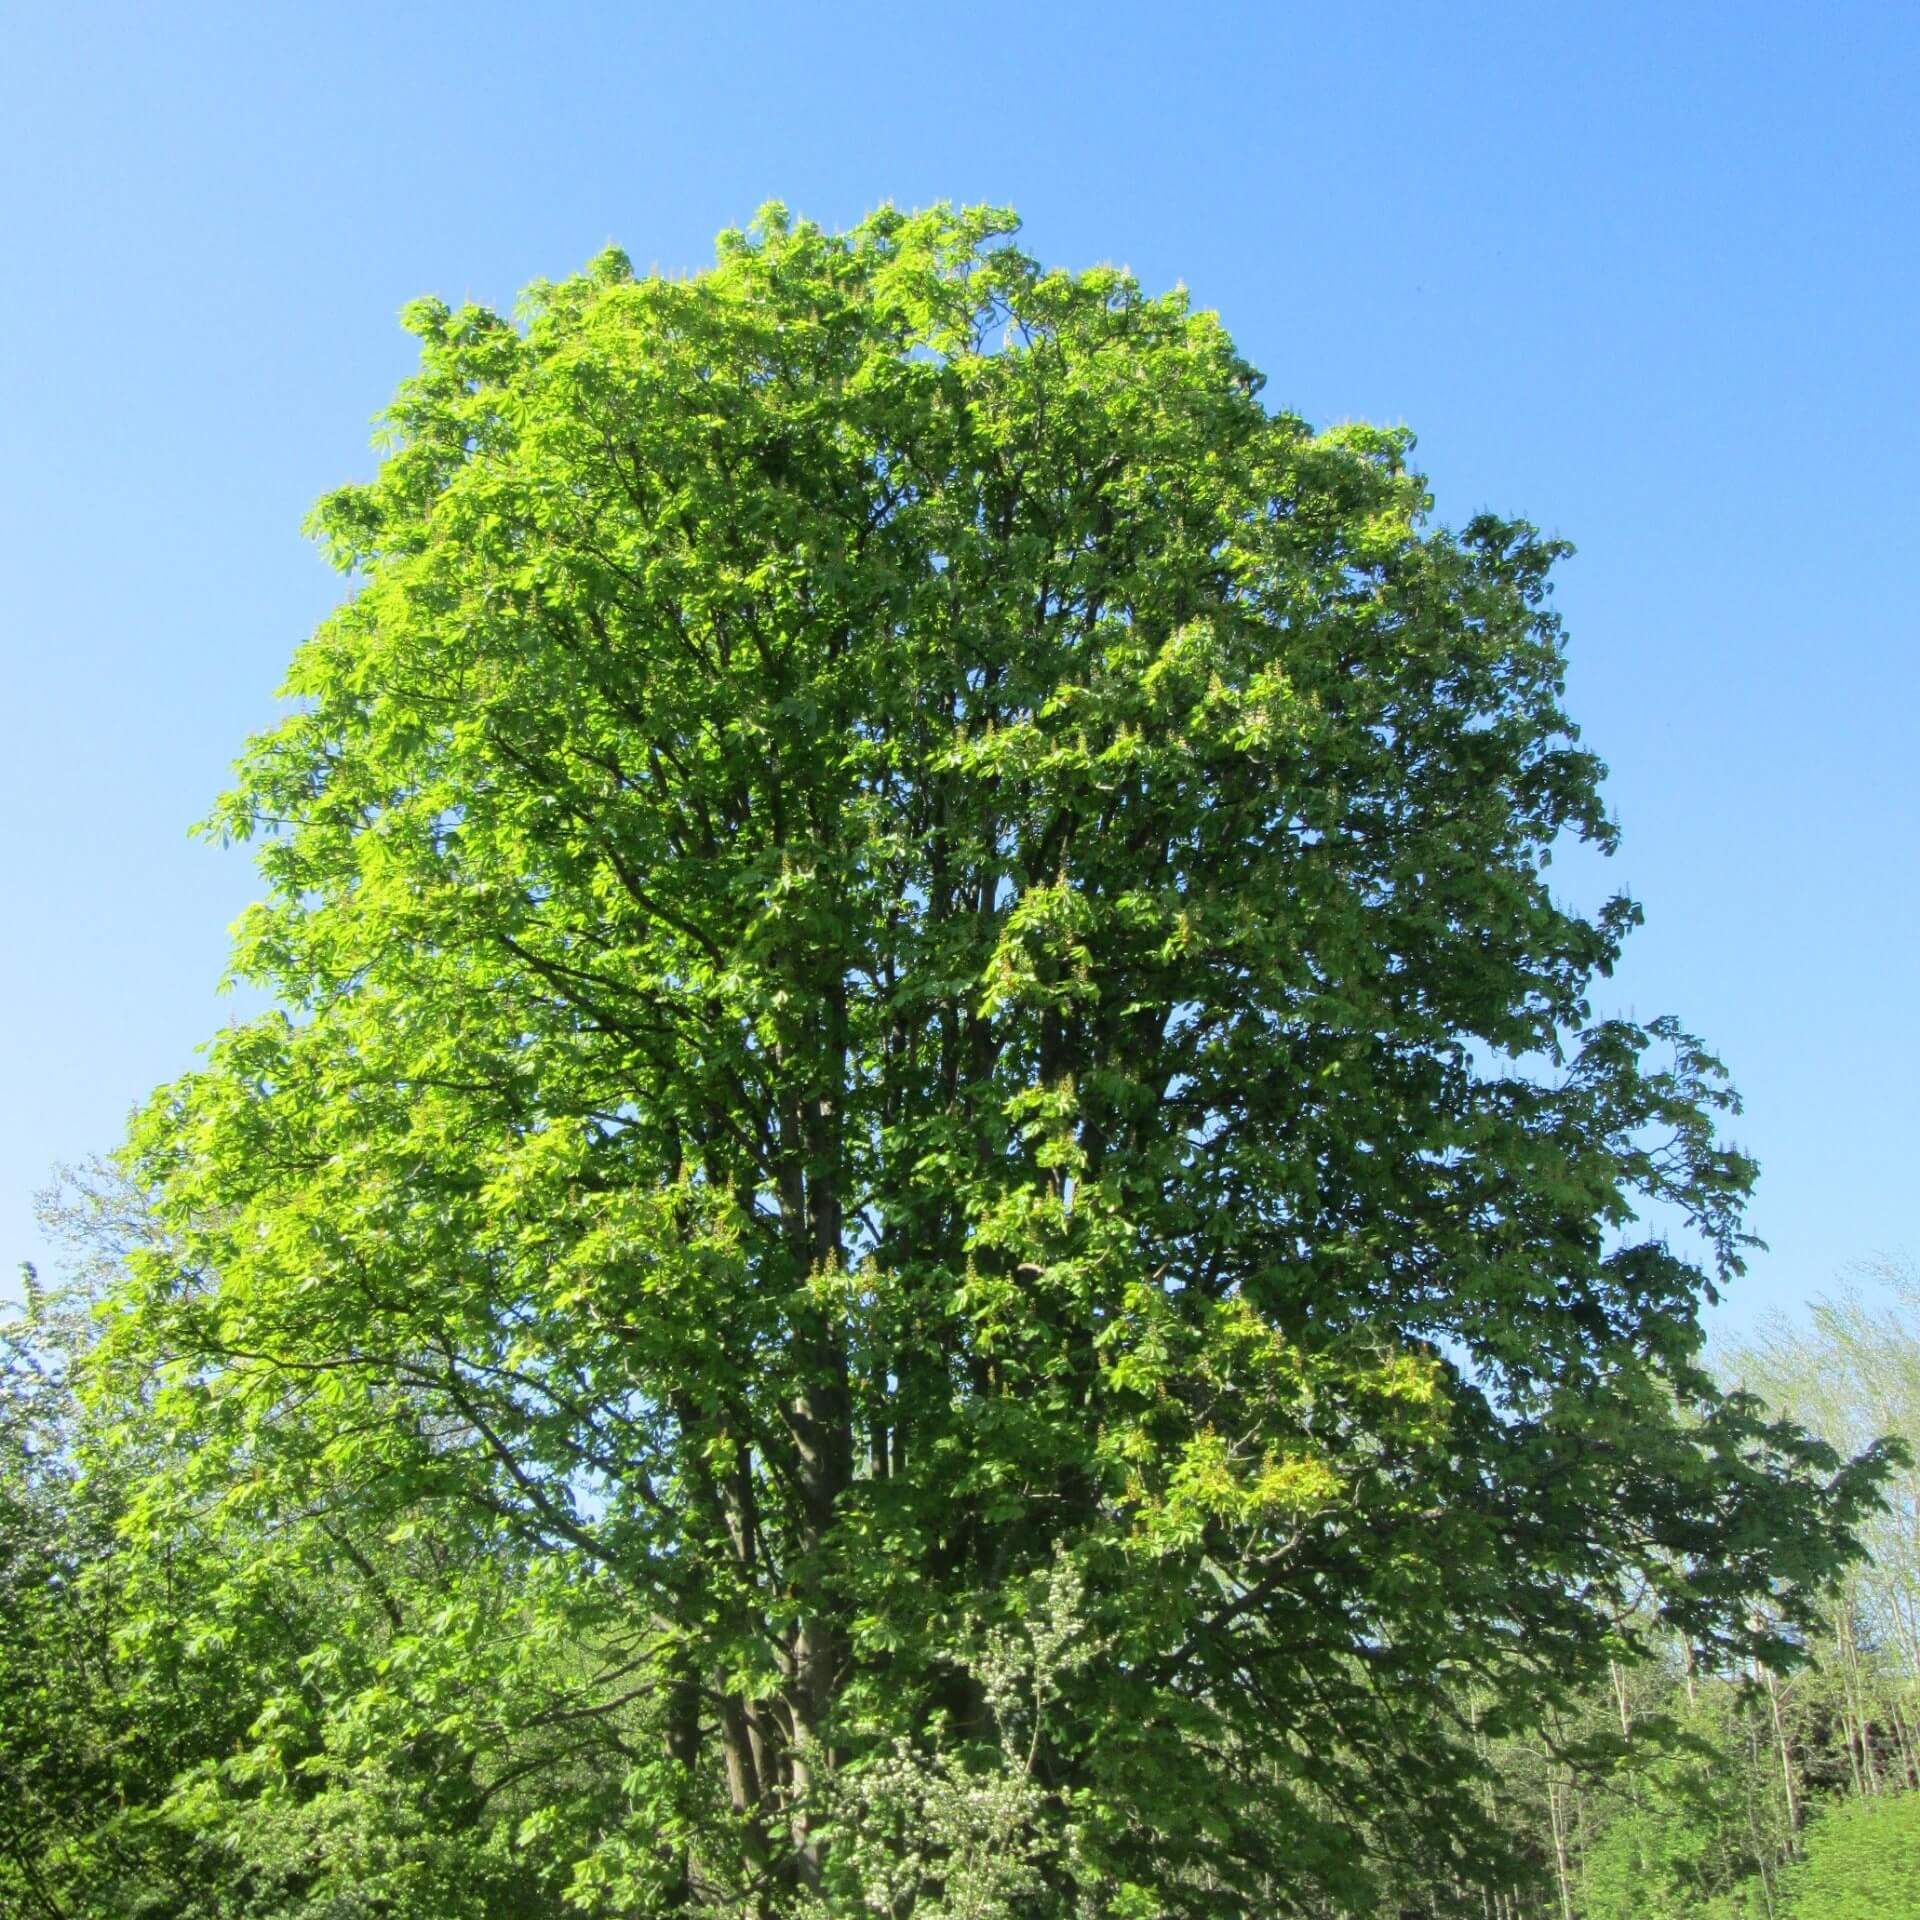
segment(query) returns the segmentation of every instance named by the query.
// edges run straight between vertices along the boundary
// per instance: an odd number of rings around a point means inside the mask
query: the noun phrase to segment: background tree
[[[355,590],[294,661],[291,716],[252,745],[216,826],[259,841],[269,895],[241,927],[236,969],[279,999],[151,1104],[130,1150],[169,1239],[139,1261],[108,1354],[229,1510],[320,1547],[317,1482],[333,1526],[490,1528],[524,1557],[543,1631],[645,1679],[624,1824],[592,1831],[572,1893],[606,1912],[825,1902],[975,1912],[967,1831],[902,1832],[920,1865],[896,1875],[832,1830],[906,1766],[923,1812],[960,1778],[1003,1779],[1023,1913],[1220,1914],[1364,1905],[1377,1874],[1491,1872],[1474,1741],[1538,1723],[1653,1623],[1728,1661],[1802,1626],[1876,1474],[1716,1388],[1699,1363],[1698,1301],[1739,1264],[1748,1164],[1713,1134],[1731,1099],[1716,1061],[1676,1023],[1595,1020],[1587,996],[1636,916],[1622,899],[1587,917],[1554,900],[1543,870],[1562,834],[1610,847],[1594,761],[1561,711],[1562,640],[1545,601],[1558,546],[1517,521],[1432,529],[1407,434],[1272,413],[1217,320],[1110,271],[1044,272],[996,212],[883,213],[836,237],[772,209],[695,279],[635,278],[619,254],[529,296],[526,323],[417,303],[422,368],[396,401],[379,478],[329,497],[315,517]],[[1647,1205],[1684,1222],[1703,1265],[1633,1222]],[[457,1648],[479,1602],[459,1596],[439,1638]]]
[[[1854,1451],[1885,1433],[1920,1439],[1920,1278],[1910,1261],[1888,1258],[1864,1263],[1858,1277],[1879,1281],[1888,1298],[1876,1307],[1853,1285],[1811,1302],[1803,1323],[1776,1316],[1751,1338],[1730,1343],[1715,1361],[1724,1378],[1759,1395],[1840,1450]],[[1837,1663],[1861,1686],[1874,1649],[1884,1650],[1908,1675],[1920,1673],[1920,1469],[1911,1455],[1892,1464],[1879,1501],[1863,1522],[1861,1537],[1868,1555],[1850,1574],[1846,1602],[1834,1618]],[[1911,1727],[1885,1730],[1910,1746]]]
[[[171,1597],[195,1570],[190,1556],[159,1567],[136,1610],[130,1569],[117,1552],[117,1533],[147,1459],[85,1462],[86,1416],[76,1400],[76,1371],[92,1343],[88,1287],[114,1260],[111,1252],[70,1285],[49,1286],[31,1266],[23,1270],[23,1308],[0,1319],[0,1685],[0,1910],[58,1920],[75,1913],[139,1911],[147,1888],[192,1882],[191,1848],[152,1817],[175,1772],[245,1725],[244,1688],[233,1688],[230,1668],[205,1688],[206,1664],[188,1653]],[[108,1181],[86,1191],[80,1204],[106,1236],[111,1230]],[[138,1658],[127,1659],[120,1637],[137,1612],[142,1626]]]
[[[1908,1795],[1884,1805],[1855,1801],[1833,1808],[1813,1823],[1808,1836],[1805,1860],[1786,1870],[1784,1893],[1793,1920],[1852,1920],[1852,1916],[1870,1914],[1890,1920],[1916,1920],[1920,1915],[1920,1795]]]
[[[164,1430],[121,1403],[108,1425],[75,1398],[95,1345],[89,1305],[135,1247],[156,1243],[141,1197],[104,1167],[66,1175],[43,1211],[70,1262],[54,1286],[32,1279],[25,1312],[0,1323],[0,1721],[0,1912],[53,1920],[337,1920],[367,1914],[422,1920],[533,1920],[558,1913],[583,1840],[624,1808],[618,1785],[630,1766],[618,1686],[591,1655],[534,1630],[525,1560],[508,1541],[438,1511],[429,1530],[394,1497],[381,1528],[368,1501],[342,1502],[316,1459],[300,1506],[269,1514],[249,1503],[247,1486],[164,1444]]]
[[[1910,1593],[1911,1455],[1920,1434],[1911,1271],[1904,1263],[1879,1261],[1870,1270],[1890,1296],[1876,1307],[1851,1288],[1813,1302],[1798,1321],[1780,1317],[1715,1355],[1715,1371],[1731,1390],[1757,1389],[1844,1449],[1879,1433],[1893,1435],[1885,1502],[1860,1528],[1873,1554],[1847,1567],[1816,1625],[1792,1632],[1794,1646],[1775,1671],[1744,1661],[1716,1664],[1646,1629],[1647,1658],[1618,1662],[1548,1727],[1491,1744],[1489,1795],[1514,1857],[1509,1877],[1478,1890],[1415,1882],[1394,1889],[1402,1913],[1480,1912],[1490,1920],[1525,1920],[1572,1911],[1581,1920],[1657,1920],[1661,1914],[1789,1920],[1806,1913],[1899,1911],[1890,1889],[1902,1872],[1919,1772],[1912,1740],[1917,1672],[1901,1625]]]

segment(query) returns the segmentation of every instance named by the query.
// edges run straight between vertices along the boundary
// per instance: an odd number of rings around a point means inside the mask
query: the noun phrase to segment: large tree
[[[620,1680],[566,1711],[649,1715],[619,1821],[583,1839],[574,1896],[591,1907],[1237,1915],[1360,1899],[1380,1851],[1472,1879],[1475,1743],[1591,1677],[1648,1616],[1711,1655],[1746,1645],[1757,1591],[1789,1622],[1838,1555],[1870,1477],[1715,1389],[1697,1363],[1699,1301],[1738,1261],[1749,1163],[1715,1141],[1721,1070],[1678,1025],[1594,1018],[1588,999],[1636,915],[1623,899],[1587,915],[1554,898],[1544,869],[1564,835],[1609,847],[1598,766],[1565,718],[1549,539],[1495,517],[1436,529],[1406,433],[1275,413],[1217,319],[1114,271],[1044,272],[998,212],[881,213],[837,237],[770,208],[695,278],[636,277],[619,253],[529,295],[524,323],[422,301],[405,318],[422,343],[375,481],[330,495],[315,517],[354,590],[294,659],[290,717],[252,743],[216,826],[257,841],[269,896],[241,924],[236,970],[277,998],[151,1104],[131,1149],[169,1240],[142,1260],[109,1353],[163,1371],[156,1407],[196,1442],[163,1492],[285,1517],[476,1514],[552,1567],[548,1617]]]

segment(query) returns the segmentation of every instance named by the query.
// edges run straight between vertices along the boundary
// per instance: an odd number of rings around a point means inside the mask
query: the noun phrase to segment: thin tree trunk
[[[1571,1873],[1564,1826],[1557,1787],[1549,1768],[1547,1784],[1548,1807],[1562,1920],[1575,1920],[1571,1893]]]
[[[1900,1756],[1903,1786],[1909,1789],[1920,1788],[1920,1754],[1916,1753],[1913,1731],[1902,1708],[1897,1684],[1890,1697],[1889,1706]]]
[[[1584,1797],[1576,1784],[1574,1791],[1575,1830],[1578,1868],[1581,1891],[1581,1903],[1583,1911],[1590,1905],[1590,1889],[1587,1871],[1587,1840],[1588,1828],[1584,1811]]]
[[[1862,1759],[1868,1793],[1877,1796],[1881,1791],[1878,1768],[1873,1749],[1872,1726],[1867,1678],[1860,1659],[1853,1621],[1850,1615],[1846,1622],[1847,1643],[1856,1701],[1856,1715],[1860,1732]]]
[[[1783,1718],[1778,1681],[1772,1669],[1761,1667],[1770,1706],[1772,1724],[1780,1762],[1786,1802],[1789,1854],[1797,1853],[1801,1820],[1798,1794],[1793,1771],[1790,1746]]]
[[[1609,1660],[1609,1672],[1623,1740],[1631,1740],[1632,1728],[1625,1674],[1619,1663]]]

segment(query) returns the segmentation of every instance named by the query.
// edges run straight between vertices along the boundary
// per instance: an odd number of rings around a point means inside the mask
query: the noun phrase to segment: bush
[[[1804,1858],[1781,1876],[1785,1912],[1794,1920],[1920,1920],[1920,1795],[1850,1801],[1829,1811],[1811,1823],[1806,1836]]]

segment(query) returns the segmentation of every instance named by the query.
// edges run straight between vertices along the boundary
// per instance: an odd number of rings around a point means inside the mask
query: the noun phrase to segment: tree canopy
[[[1877,1473],[1715,1387],[1699,1361],[1699,1303],[1740,1264],[1750,1164],[1715,1133],[1733,1098],[1717,1061],[1676,1021],[1599,1018],[1590,997],[1638,915],[1623,898],[1587,914],[1553,895],[1546,868],[1563,838],[1612,847],[1598,764],[1568,719],[1548,574],[1564,548],[1518,520],[1436,527],[1407,433],[1274,412],[1216,317],[1113,271],[1044,271],[1000,211],[882,212],[838,236],[769,208],[694,278],[637,277],[618,252],[528,294],[523,319],[417,302],[421,366],[393,404],[380,471],[315,512],[352,592],[293,660],[290,715],[251,744],[215,828],[257,842],[267,895],[239,927],[235,971],[273,996],[140,1118],[126,1164],[156,1211],[99,1359],[101,1388],[174,1444],[133,1507],[147,1529],[244,1527],[338,1576],[408,1651],[363,1684],[434,1771],[484,1803],[513,1775],[581,1825],[566,1895],[585,1910],[1232,1915],[1355,1906],[1396,1862],[1466,1885],[1499,1842],[1478,1810],[1479,1744],[1588,1684],[1652,1622],[1711,1661],[1776,1651],[1839,1564]],[[441,1536],[428,1611],[381,1605],[384,1557]],[[313,1709],[243,1788],[300,1803]],[[604,1732],[625,1774],[568,1798],[582,1763],[561,1728]]]

